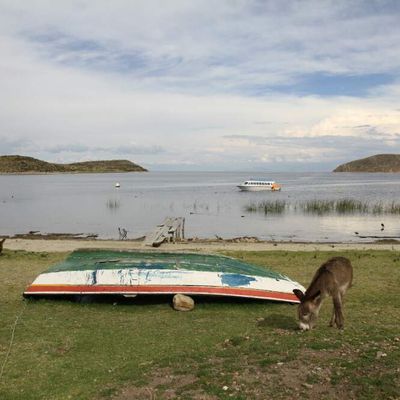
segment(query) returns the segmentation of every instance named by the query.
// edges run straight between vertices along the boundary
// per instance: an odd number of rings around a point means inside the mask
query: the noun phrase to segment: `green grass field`
[[[400,253],[391,251],[355,251],[339,253],[351,259],[355,272],[354,287],[348,292],[345,304],[345,330],[341,332],[327,326],[332,306],[330,300],[325,301],[316,330],[300,333],[296,328],[296,306],[271,302],[207,299],[198,299],[195,310],[187,313],[177,312],[171,308],[169,297],[83,303],[61,300],[22,300],[23,289],[41,272],[66,255],[5,251],[0,258],[0,364],[5,366],[0,381],[0,399],[118,399],[297,399],[398,399],[400,391]],[[335,253],[317,252],[277,252],[236,252],[229,255],[282,272],[306,286],[319,265]],[[21,312],[8,360],[4,365],[15,320]]]

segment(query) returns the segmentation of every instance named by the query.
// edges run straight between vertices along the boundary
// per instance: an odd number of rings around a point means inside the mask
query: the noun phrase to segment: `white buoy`
[[[116,188],[119,188],[120,187],[120,183],[117,182],[115,185]]]

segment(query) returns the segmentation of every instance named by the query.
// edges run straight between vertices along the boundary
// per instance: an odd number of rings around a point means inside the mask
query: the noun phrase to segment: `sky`
[[[266,171],[330,171],[341,163],[381,153],[400,153],[400,0],[293,1],[243,0],[57,0],[0,0],[0,154],[21,154],[53,162],[68,162],[105,159],[128,159],[151,170]]]

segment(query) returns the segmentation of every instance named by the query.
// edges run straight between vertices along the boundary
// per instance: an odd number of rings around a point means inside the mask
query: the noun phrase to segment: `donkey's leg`
[[[336,322],[335,309],[334,305],[333,307],[332,314],[329,325],[330,327],[334,327]]]
[[[342,309],[342,301],[341,296],[339,292],[337,292],[333,297],[333,301],[335,313],[335,320],[336,324],[339,329],[342,329],[344,325],[344,319]]]

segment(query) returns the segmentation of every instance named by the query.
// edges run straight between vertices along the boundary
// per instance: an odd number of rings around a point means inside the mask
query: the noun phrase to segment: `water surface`
[[[314,199],[326,199],[330,200],[348,198],[374,203],[379,202],[400,202],[400,174],[316,173],[275,173],[271,174],[236,172],[150,172],[146,173],[102,174],[14,175],[0,175],[0,235],[10,235],[32,231],[39,231],[43,233],[94,233],[103,238],[118,238],[118,226],[128,230],[128,238],[139,237],[149,232],[167,216],[181,216],[186,218],[186,237],[221,237],[256,236],[262,239],[292,241],[362,241],[358,235],[400,236],[400,217],[396,215],[306,215],[300,212],[287,212],[277,215],[245,212],[245,206],[251,202],[279,199],[293,205],[299,202]],[[240,192],[235,185],[254,176],[278,181],[283,187],[281,192]],[[385,230],[381,232],[381,223],[385,224]],[[120,183],[120,188],[115,187],[116,182]]]

